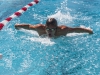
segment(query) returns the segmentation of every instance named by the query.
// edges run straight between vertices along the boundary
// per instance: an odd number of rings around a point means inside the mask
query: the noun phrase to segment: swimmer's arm
[[[68,26],[68,33],[74,33],[72,32],[81,33],[86,33],[93,34],[93,31],[91,29],[83,28],[78,28],[80,27],[74,28],[69,28]]]
[[[15,24],[15,29],[19,29],[18,30],[22,28],[24,29],[31,30],[35,30],[37,28],[33,25],[29,24]]]

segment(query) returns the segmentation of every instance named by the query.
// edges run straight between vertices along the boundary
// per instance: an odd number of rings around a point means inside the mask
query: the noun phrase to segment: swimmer
[[[22,29],[33,30],[37,31],[40,36],[45,34],[49,37],[54,37],[65,36],[66,34],[75,32],[76,33],[86,33],[93,34],[93,31],[90,29],[85,28],[77,27],[74,28],[63,25],[58,26],[57,21],[55,18],[48,18],[46,22],[46,24],[39,24],[35,25],[27,24],[15,24],[15,28],[19,30],[19,29],[24,28]]]

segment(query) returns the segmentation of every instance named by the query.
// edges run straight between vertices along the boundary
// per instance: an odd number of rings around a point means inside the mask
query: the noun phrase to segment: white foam
[[[88,33],[70,33],[66,35],[66,36],[70,37],[83,35]]]
[[[48,18],[52,18],[50,17],[55,18],[56,18],[59,23],[60,20],[60,23],[64,24],[65,22],[65,24],[70,22],[73,21],[74,17],[71,16],[69,12],[68,12],[65,14],[60,11],[58,11],[58,12],[52,15],[49,15]]]
[[[56,43],[52,41],[51,42],[50,38],[45,37],[47,38],[37,37],[31,37],[27,38],[27,40],[31,40],[33,42],[39,42],[46,45],[52,45]]]
[[[56,43],[52,41],[51,40],[51,39],[46,36],[43,36],[39,37],[38,33],[35,31],[22,29],[20,30],[31,35],[33,36],[30,36],[26,37],[26,40],[29,40],[33,42],[39,42],[46,45],[52,45]]]
[[[37,32],[33,30],[31,30],[21,29],[20,31],[24,32],[24,33],[36,36],[39,36]]]

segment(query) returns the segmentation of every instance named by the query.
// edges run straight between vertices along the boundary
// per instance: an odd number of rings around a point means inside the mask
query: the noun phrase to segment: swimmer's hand
[[[89,30],[89,34],[93,34],[93,32],[90,28]]]
[[[19,30],[20,28],[19,24],[15,24],[15,29]]]

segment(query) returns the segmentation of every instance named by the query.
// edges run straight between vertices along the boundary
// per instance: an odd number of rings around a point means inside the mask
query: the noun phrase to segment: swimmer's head
[[[46,24],[46,29],[45,29],[48,36],[50,37],[54,37],[56,33],[57,29],[57,23],[56,19],[52,18],[48,18],[50,19],[47,19]]]
[[[46,26],[50,25],[57,26],[57,20],[54,18],[48,18],[46,22]]]

